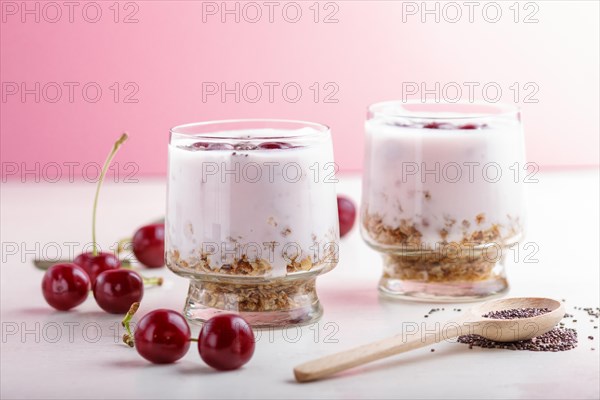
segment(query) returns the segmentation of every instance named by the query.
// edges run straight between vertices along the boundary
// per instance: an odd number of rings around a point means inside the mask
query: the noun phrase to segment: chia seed
[[[467,344],[471,350],[475,346],[485,348],[493,348],[515,350],[542,351],[550,351],[554,352],[570,350],[576,347],[578,342],[577,337],[577,332],[573,329],[561,327],[554,327],[553,329],[541,335],[528,340],[517,341],[513,342],[499,342],[487,339],[481,336],[472,334],[459,336],[457,342]],[[516,309],[493,311],[483,315],[484,318],[501,319],[515,319],[535,317],[550,312],[547,308],[523,308]]]
[[[518,309],[513,309],[494,311],[490,312],[481,316],[485,318],[498,319],[508,320],[515,319],[528,318],[537,316],[545,314],[551,311],[547,308],[522,308]]]
[[[470,349],[474,346],[485,348],[491,348],[515,350],[542,351],[549,351],[553,352],[571,350],[577,346],[577,333],[574,329],[557,327],[544,334],[528,340],[512,342],[498,342],[487,339],[477,335],[464,335],[458,337],[458,342],[468,344]]]

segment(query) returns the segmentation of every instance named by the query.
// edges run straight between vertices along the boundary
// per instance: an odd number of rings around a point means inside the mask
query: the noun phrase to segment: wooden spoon
[[[307,362],[294,368],[295,379],[299,382],[314,381],[345,370],[390,356],[430,345],[462,335],[469,334],[476,334],[491,340],[503,342],[510,342],[530,339],[548,332],[564,317],[565,311],[561,302],[546,298],[509,298],[489,301],[472,308],[457,318],[448,321],[440,327],[437,333],[428,330],[425,334],[417,334],[410,338],[399,335]],[[492,311],[515,309],[520,308],[548,308],[550,312],[534,317],[517,319],[496,319],[486,318],[481,316]]]

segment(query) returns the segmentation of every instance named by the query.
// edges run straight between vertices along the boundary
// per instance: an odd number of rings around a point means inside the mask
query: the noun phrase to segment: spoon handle
[[[294,374],[297,381],[302,382],[314,381],[345,370],[390,356],[402,353],[437,343],[443,340],[454,338],[460,334],[460,329],[452,329],[448,331],[443,330],[435,332],[428,331],[424,336],[420,330],[414,337],[408,339],[402,335],[387,338],[351,349],[319,358],[299,365],[294,368]],[[445,324],[453,324],[458,326],[462,321],[449,321]]]

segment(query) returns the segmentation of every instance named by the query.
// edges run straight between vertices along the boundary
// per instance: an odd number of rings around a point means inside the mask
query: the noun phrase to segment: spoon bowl
[[[509,298],[489,301],[478,306],[474,307],[464,314],[465,323],[474,324],[475,328],[473,332],[490,340],[501,342],[509,342],[527,340],[545,333],[554,328],[564,316],[565,312],[563,304],[557,300],[546,298]],[[549,309],[549,312],[536,316],[526,318],[506,319],[501,319],[482,317],[490,312],[524,308]]]

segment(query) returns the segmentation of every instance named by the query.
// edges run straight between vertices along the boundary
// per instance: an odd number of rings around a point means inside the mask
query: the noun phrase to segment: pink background
[[[514,23],[511,2],[501,2],[503,15],[498,23],[485,22],[480,8],[475,10],[473,24],[465,13],[459,23],[435,22],[430,14],[424,24],[418,14],[403,18],[401,2],[340,1],[320,4],[320,23],[314,23],[313,2],[299,2],[303,15],[298,23],[286,22],[282,16],[283,1],[275,11],[273,23],[269,23],[266,6],[260,22],[234,21],[232,15],[222,24],[219,14],[202,18],[203,2],[190,1],[150,1],[120,2],[119,23],[114,23],[113,1],[98,1],[103,14],[98,23],[87,22],[82,15],[83,2],[74,10],[74,22],[69,22],[68,8],[62,7],[62,16],[55,24],[44,19],[54,19],[56,11],[48,8],[43,16],[44,2],[1,2],[1,151],[3,179],[16,179],[18,174],[7,175],[6,163],[17,163],[23,168],[31,168],[36,163],[100,162],[121,131],[129,131],[131,138],[116,160],[136,162],[140,175],[165,175],[168,129],[175,125],[203,120],[250,117],[303,119],[328,124],[333,128],[336,160],[343,171],[359,171],[362,165],[363,124],[368,103],[402,97],[402,82],[424,82],[429,86],[451,82],[497,82],[503,90],[502,102],[515,103],[510,86],[519,81],[529,160],[546,167],[598,166],[599,153],[599,35],[597,2],[536,1],[538,23]],[[286,102],[278,88],[272,104],[263,85],[263,97],[259,102],[235,101],[231,94],[224,103],[215,95],[202,102],[202,82],[226,82],[230,88],[236,82],[259,82],[298,82],[304,93],[297,103]],[[24,100],[7,92],[13,81],[33,89],[35,82],[63,84],[62,97],[55,104],[28,94]],[[85,101],[80,88],[88,82],[96,82],[102,89],[102,98],[96,103]],[[325,103],[323,87],[329,81],[338,86],[337,103]],[[138,85],[137,103],[123,103],[126,82]],[[536,103],[523,103],[527,81],[537,85]],[[35,15],[21,15],[25,3],[29,8],[40,7],[40,22],[35,22]],[[121,98],[115,103],[110,87],[115,81],[121,85]],[[78,82],[72,103],[63,82]],[[310,85],[320,82],[321,98],[315,103]],[[324,16],[337,7],[336,23],[323,23]],[[122,23],[124,17],[137,8],[135,23]],[[520,21],[533,10],[520,10]]]

